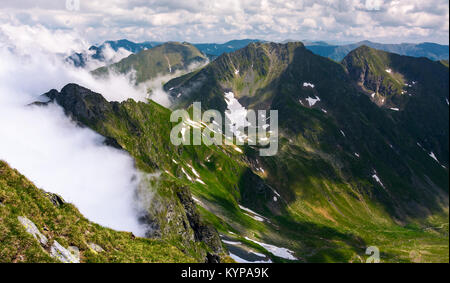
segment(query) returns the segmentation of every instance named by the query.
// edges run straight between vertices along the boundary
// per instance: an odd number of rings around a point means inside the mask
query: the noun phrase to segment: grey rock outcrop
[[[50,248],[50,256],[64,263],[80,263],[80,253],[77,247],[72,246],[67,249],[60,244],[56,241],[54,241]],[[43,249],[47,252],[49,244],[48,238],[40,232],[36,225],[29,219],[19,215],[18,220],[22,225],[25,228],[26,232],[33,236],[40,244]]]
[[[91,250],[97,253],[104,252],[104,249],[100,246],[94,243],[89,243],[88,245]]]
[[[46,236],[41,233],[37,227],[32,221],[25,217],[21,216],[19,216],[18,219],[19,221],[25,229],[27,233],[28,233],[33,236],[36,240],[38,240],[41,245],[43,246],[47,246],[48,244],[48,240]]]
[[[56,241],[54,241],[54,242],[50,249],[50,254],[53,258],[57,259],[63,263],[80,263],[80,259],[76,257],[76,255],[71,252]]]

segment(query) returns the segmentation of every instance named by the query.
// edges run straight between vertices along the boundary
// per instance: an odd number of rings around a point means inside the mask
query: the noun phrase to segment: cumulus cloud
[[[103,145],[104,138],[89,129],[77,127],[57,104],[52,104],[47,107],[26,106],[39,99],[40,95],[54,88],[59,89],[69,82],[78,83],[102,94],[109,100],[120,101],[131,97],[137,100],[145,100],[146,93],[134,88],[125,76],[115,76],[106,80],[95,80],[87,70],[77,69],[65,63],[62,55],[72,51],[72,43],[78,42],[75,35],[70,33],[52,32],[42,27],[33,27],[25,26],[20,29],[11,30],[2,26],[0,30],[0,92],[0,159],[7,161],[12,167],[16,168],[38,186],[48,191],[59,194],[68,201],[75,204],[87,218],[102,225],[119,230],[130,231],[138,235],[144,235],[146,228],[139,223],[139,196],[137,190],[141,177],[134,167],[134,160],[126,153]],[[48,42],[54,42],[59,47],[54,47]],[[38,36],[41,32],[45,37]]]
[[[74,66],[79,66],[84,68],[88,70],[94,70],[98,68],[118,62],[123,59],[131,55],[133,53],[121,47],[115,50],[111,47],[109,43],[103,43],[99,49],[87,49],[80,52],[76,52],[72,54],[68,57],[66,61],[70,63],[74,64]]]
[[[166,41],[171,40],[199,42],[223,41],[238,38],[257,38],[269,40],[282,40],[287,38],[332,40],[343,41],[369,39],[388,42],[409,41],[433,41],[448,44],[449,1],[445,0],[422,1],[418,0],[251,0],[244,1],[236,0],[207,1],[203,0],[184,1],[164,0],[126,0],[104,1],[71,0],[80,2],[80,10],[67,9],[63,3],[53,4],[55,0],[25,1],[5,0],[1,2],[0,19],[19,24],[41,24],[48,27],[75,30],[83,33],[93,42],[109,39],[126,38],[139,41],[146,40]]]
[[[99,79],[95,78],[90,74],[89,70],[103,64],[95,60],[89,60],[87,63],[87,69],[76,68],[68,63],[64,62],[64,58],[73,52],[73,42],[77,42],[78,34],[65,32],[63,37],[60,36],[62,32],[61,30],[52,31],[41,26],[32,27],[28,26],[15,27],[14,32],[10,32],[11,30],[9,26],[0,25],[0,39],[2,39],[0,47],[9,52],[9,56],[4,52],[2,58],[5,62],[12,56],[17,60],[8,64],[2,63],[3,67],[12,66],[18,72],[14,75],[21,77],[22,85],[27,86],[29,91],[34,91],[34,94],[41,94],[53,88],[60,89],[68,83],[76,83],[102,94],[107,100],[120,102],[125,100],[131,98],[137,101],[146,101],[147,95],[145,89],[135,87],[130,81],[131,74],[126,75],[112,74],[108,78]],[[113,61],[125,56],[130,53],[120,50],[114,54],[113,48],[106,48],[107,56],[106,60]],[[59,45],[58,49],[51,47],[53,45]],[[32,84],[32,89],[27,85]],[[45,38],[45,42],[40,39]],[[11,71],[9,76],[13,76]],[[34,82],[39,80],[39,84]]]
[[[108,65],[119,61],[127,57],[133,53],[123,48],[119,48],[116,52],[109,44],[105,44],[102,50],[102,54],[104,58],[103,62],[107,64]]]
[[[20,46],[17,50],[25,54],[31,54],[35,52],[41,52],[59,54],[63,54],[71,52],[81,51],[88,48],[89,46],[88,42],[82,39],[82,38],[76,31],[69,32],[65,30],[51,30],[40,24],[37,24],[33,26],[25,25],[13,25],[9,23],[5,23],[0,25],[0,37],[4,46],[9,43],[13,43],[11,47]]]

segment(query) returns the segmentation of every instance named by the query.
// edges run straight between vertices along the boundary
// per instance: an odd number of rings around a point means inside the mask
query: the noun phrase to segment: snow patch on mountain
[[[257,241],[247,237],[245,237],[245,239],[253,242],[261,246],[274,255],[278,257],[290,260],[297,260],[299,259],[294,256],[294,252],[286,248],[283,248],[268,244]]]
[[[229,254],[231,258],[237,262],[238,263],[267,263],[271,263],[273,262],[269,259],[265,261],[264,260],[258,261],[252,261],[246,260],[230,252]]]
[[[372,178],[384,188],[385,188],[385,187],[381,180],[377,174],[376,170],[374,170],[373,173]]]
[[[429,152],[429,156],[433,158],[436,162],[439,162],[437,158],[434,153],[435,152],[431,152],[430,154]]]
[[[430,151],[429,156],[435,160],[441,167],[446,168],[445,166],[440,163],[440,161],[439,161],[434,153],[435,152],[431,152]]]
[[[225,101],[227,105],[227,109],[225,112],[226,117],[230,120],[231,124],[231,129],[233,133],[237,133],[236,132],[239,128],[243,128],[249,126],[249,122],[247,120],[247,109],[241,105],[237,99],[235,97],[233,92],[228,92],[226,93],[225,94]]]
[[[317,96],[313,97],[315,98],[311,97],[307,97],[306,99],[308,102],[310,107],[314,106],[316,103],[321,101],[321,99]]]

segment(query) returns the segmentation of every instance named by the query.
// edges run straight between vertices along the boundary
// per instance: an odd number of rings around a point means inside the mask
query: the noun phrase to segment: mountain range
[[[367,247],[376,246],[383,262],[448,262],[449,126],[449,75],[448,62],[395,54],[363,45],[348,51],[339,62],[317,55],[301,42],[276,43],[252,41],[245,46],[217,54],[217,58],[206,65],[168,81],[164,86],[173,104],[170,109],[153,102],[108,102],[102,95],[76,84],[69,84],[60,90],[51,90],[44,95],[48,103],[35,103],[43,107],[52,102],[59,104],[73,121],[104,136],[107,144],[130,153],[141,173],[161,172],[161,178],[146,185],[155,189],[156,196],[141,221],[152,227],[145,238],[138,238],[90,224],[69,204],[54,205],[45,194],[5,164],[0,163],[0,207],[7,219],[3,233],[14,245],[2,245],[5,258],[18,261],[51,260],[39,243],[19,229],[18,216],[28,216],[46,237],[56,240],[64,246],[78,246],[81,262],[106,261],[183,261],[210,262],[247,261],[256,262],[365,262]],[[175,124],[170,121],[171,111],[180,108],[192,111],[192,102],[201,102],[203,110],[216,109],[226,117],[231,108],[230,92],[240,106],[250,110],[278,110],[279,151],[275,156],[259,156],[260,145],[172,145],[169,133]],[[112,68],[125,73],[135,68],[139,83],[152,78],[155,74],[172,73],[171,68],[184,69],[192,62],[206,60],[205,52],[188,43],[167,43],[132,55],[113,65],[93,72],[100,73]],[[31,206],[20,201],[20,211],[12,205],[17,198],[30,200]],[[204,124],[191,121],[184,128],[206,128]],[[48,209],[55,217],[40,218],[38,213]],[[68,223],[52,223],[58,214]],[[91,243],[101,246],[104,252],[94,252]],[[64,229],[76,230],[72,239]],[[159,253],[138,253],[157,248]],[[116,242],[122,243],[120,250],[113,250]],[[17,232],[27,241],[20,242]],[[249,140],[249,134],[243,132],[243,138]],[[68,221],[74,217],[83,221]]]
[[[351,51],[363,45],[376,49],[407,56],[418,57],[425,57],[435,61],[440,60],[449,60],[449,46],[432,43],[423,43],[415,44],[411,43],[393,44],[385,44],[368,41],[363,41],[355,43],[338,45],[334,44],[330,44],[324,41],[311,41],[305,40],[304,43],[307,49],[311,50],[315,54],[330,58],[339,62]],[[159,45],[163,44],[163,42],[149,42],[137,43],[124,39],[116,41],[107,41],[100,45],[91,46],[88,51],[80,53],[75,53],[65,60],[72,63],[76,66],[81,67],[86,65],[87,60],[92,59],[104,61],[105,57],[103,53],[108,46],[117,52],[120,48],[128,51],[132,53],[137,53],[143,50],[150,49]],[[245,47],[251,43],[264,41],[256,39],[244,39],[240,40],[233,40],[222,44],[212,43],[196,43],[192,44],[207,57],[212,60],[225,53],[229,53]],[[286,40],[282,43],[297,42],[294,40]]]
[[[106,41],[100,45],[95,45],[91,46],[88,50],[80,53],[75,53],[70,56],[66,58],[66,61],[71,63],[78,67],[82,67],[86,66],[87,61],[92,60],[105,61],[105,51],[109,48],[116,52],[120,49],[123,49],[132,53],[137,53],[143,50],[150,49],[159,45],[163,43],[157,42],[149,42],[137,43],[124,39],[120,40],[114,41]]]
[[[132,53],[137,53],[143,50],[150,49],[165,43],[163,42],[147,42],[137,43],[125,39],[114,41],[106,41],[100,45],[93,45],[85,52],[75,53],[65,59],[78,67],[84,67],[87,61],[91,59],[102,61],[105,59],[104,52],[109,47],[116,52],[120,49],[123,49]],[[212,43],[204,43],[192,44],[201,52],[210,59],[213,59],[226,52],[232,52],[244,47],[252,42],[257,42],[260,40],[243,39],[245,40],[233,40],[222,44]]]
[[[307,48],[316,54],[321,56],[328,57],[336,61],[340,61],[351,51],[362,46],[367,46],[376,49],[407,56],[418,57],[425,57],[435,61],[449,59],[449,46],[426,42],[417,44],[410,43],[392,44],[385,44],[372,42],[367,40],[356,43],[343,45],[332,45],[322,42],[313,42],[308,44]]]

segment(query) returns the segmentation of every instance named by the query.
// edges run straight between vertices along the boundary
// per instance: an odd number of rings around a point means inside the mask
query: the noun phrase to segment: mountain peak
[[[355,81],[362,87],[364,91],[370,94],[372,100],[380,106],[398,108],[397,105],[391,105],[392,102],[390,96],[399,95],[403,93],[403,87],[406,83],[404,76],[398,72],[398,70],[392,63],[390,53],[383,51],[374,49],[366,45],[362,45],[349,53],[343,60],[342,63],[346,68],[351,78]]]
[[[361,41],[355,44],[362,45],[371,45],[375,43],[373,42],[368,40],[365,40]]]
[[[170,94],[174,102],[174,107],[191,105],[192,101],[201,101],[203,106],[214,109],[225,110],[226,106],[225,102],[223,98],[223,93],[232,91],[241,102],[247,107],[253,108],[258,106],[261,109],[268,109],[275,94],[275,89],[278,85],[277,82],[285,71],[299,54],[303,54],[306,57],[315,56],[307,50],[302,42],[290,42],[285,44],[270,42],[252,42],[243,48],[231,53],[225,53],[198,72],[189,74],[173,80],[166,84],[165,88]]]
[[[349,57],[354,56],[357,54],[368,54],[371,52],[377,51],[376,49],[373,48],[366,44],[362,44],[362,45],[349,52],[346,57]],[[384,52],[380,50],[379,50],[377,50],[381,52]]]
[[[111,69],[119,73],[126,74],[133,70],[136,71],[136,84],[156,78],[157,76],[171,74],[181,70],[181,71],[189,69],[190,66],[194,64],[202,64],[207,62],[207,57],[202,53],[192,44],[185,42],[168,42],[146,50],[143,50],[136,54],[131,55],[114,64],[94,70],[92,74],[99,76],[108,74]]]
[[[52,90],[43,95],[47,97],[52,101],[56,102],[63,107],[67,115],[74,117],[80,117],[83,122],[97,117],[102,115],[103,112],[111,106],[106,99],[100,94],[92,91],[77,84],[71,83],[63,87],[60,92]]]
[[[247,47],[255,46],[253,47],[264,46],[274,48],[284,48],[288,47],[295,48],[303,47],[304,49],[305,45],[300,41],[291,41],[283,43],[271,42],[263,42],[259,41],[257,42],[253,42],[249,43],[249,44]]]

